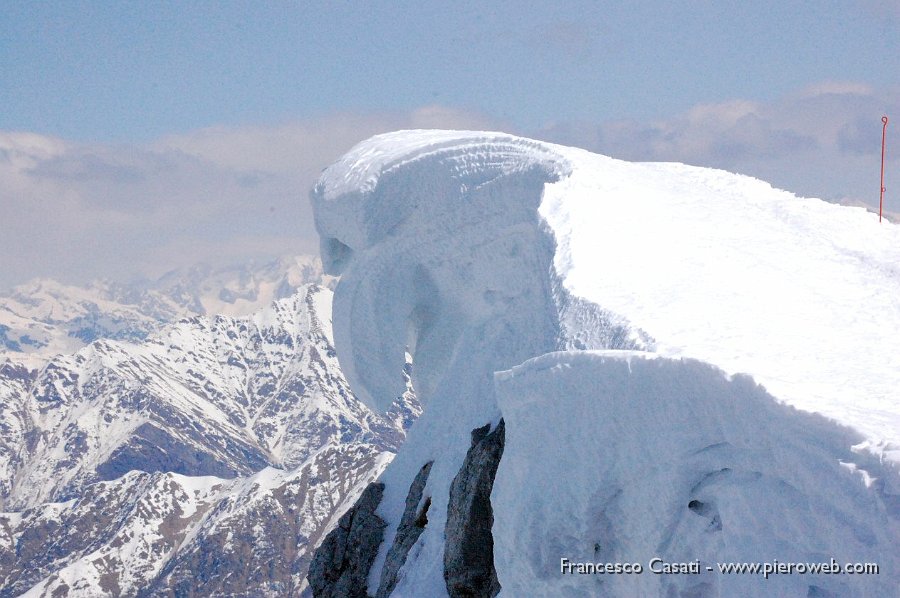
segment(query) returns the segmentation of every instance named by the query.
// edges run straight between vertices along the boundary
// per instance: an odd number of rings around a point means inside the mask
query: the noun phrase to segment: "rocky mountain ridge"
[[[302,595],[311,550],[326,530],[390,460],[419,411],[410,385],[387,414],[376,414],[355,399],[337,364],[331,333],[331,290],[310,284],[248,317],[196,316],[183,320],[140,342],[99,339],[70,355],[57,356],[37,371],[8,361],[0,370],[0,506],[0,596],[32,596]]]

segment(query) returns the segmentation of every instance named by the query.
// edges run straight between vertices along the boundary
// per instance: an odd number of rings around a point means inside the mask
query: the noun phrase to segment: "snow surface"
[[[896,551],[897,527],[876,494],[867,489],[864,478],[843,468],[840,461],[857,459],[850,448],[858,435],[823,418],[780,404],[747,376],[726,377],[720,370],[698,361],[661,359],[655,354],[611,351],[545,354],[497,376],[497,399],[507,426],[507,446],[496,479],[491,500],[504,507],[495,509],[494,535],[499,579],[505,596],[807,596],[815,590],[837,596],[891,596],[895,590],[900,557]],[[725,575],[719,573],[717,563],[774,561],[801,563],[828,562],[833,557],[839,564],[877,562],[887,575]],[[701,560],[699,575],[560,575],[560,557],[576,562],[641,563],[646,571],[653,557],[679,563]]]
[[[656,340],[655,351],[670,357],[690,356],[712,363],[730,373],[749,372],[778,398],[798,407],[827,415],[863,431],[874,449],[900,462],[900,242],[900,229],[892,223],[879,224],[873,213],[792,195],[754,179],[678,164],[633,164],[591,156],[592,166],[604,175],[587,180],[573,178],[549,185],[540,211],[560,241],[553,263],[566,288],[610,310],[626,314],[633,325],[649,332]]]
[[[334,335],[341,366],[355,393],[380,411],[403,390],[397,374],[407,349],[413,356],[413,384],[427,409],[409,433],[406,445],[382,476],[387,488],[378,512],[389,524],[369,581],[373,594],[412,479],[426,460],[435,460],[425,491],[432,499],[428,524],[402,571],[394,596],[443,596],[443,532],[449,487],[468,449],[470,430],[508,415],[506,453],[500,464],[494,498],[496,565],[505,596],[518,596],[542,575],[547,595],[590,595],[591,590],[544,570],[592,532],[583,510],[586,497],[598,508],[614,498],[601,495],[616,484],[635,501],[635,512],[613,522],[618,537],[610,555],[646,559],[649,548],[678,556],[723,561],[733,556],[760,561],[815,554],[874,559],[883,565],[881,576],[868,584],[842,578],[829,585],[808,575],[768,585],[718,578],[691,590],[686,582],[641,578],[649,593],[663,592],[665,583],[700,596],[727,591],[763,596],[782,582],[794,590],[882,595],[885,588],[897,590],[900,505],[900,302],[900,228],[862,210],[794,196],[750,177],[678,164],[633,164],[564,147],[487,132],[403,131],[364,141],[324,173],[312,195],[326,272],[341,275],[334,297]],[[746,473],[726,489],[712,488],[727,533],[705,537],[694,524],[666,527],[691,515],[685,493],[722,461]],[[580,355],[576,350],[645,350],[663,358],[653,371],[641,357],[638,375],[623,377],[617,358]],[[566,375],[521,373],[532,384],[529,402],[520,404],[518,374],[493,376],[548,353]],[[620,395],[642,405],[604,422]],[[738,448],[699,458],[695,451],[725,441]],[[843,432],[834,424],[795,413],[791,407],[818,413],[853,429]],[[775,399],[742,378],[727,383],[728,375],[750,373]],[[678,466],[671,472],[659,472],[650,465],[652,455]],[[682,492],[654,491],[646,480],[657,480]],[[565,468],[565,455],[584,456],[585,464]],[[619,447],[620,453],[603,454],[603,446]],[[549,508],[555,523],[539,518]],[[522,502],[515,489],[533,498]]]

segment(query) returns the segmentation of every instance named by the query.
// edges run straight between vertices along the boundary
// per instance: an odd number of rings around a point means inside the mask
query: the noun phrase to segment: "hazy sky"
[[[156,274],[198,260],[221,261],[316,249],[306,193],[323,167],[358,141],[374,133],[405,127],[490,128],[581,146],[629,160],[676,160],[752,174],[795,192],[835,200],[877,203],[881,115],[890,115],[886,206],[900,212],[900,0],[577,2],[298,2],[7,2],[0,9],[0,288],[40,275],[76,282],[100,275],[119,278]]]

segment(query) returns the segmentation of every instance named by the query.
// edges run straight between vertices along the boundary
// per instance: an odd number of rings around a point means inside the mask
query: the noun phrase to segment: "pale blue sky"
[[[882,113],[891,114],[887,207],[900,212],[900,0],[549,2],[6,2],[0,4],[0,253],[7,257],[0,271],[0,288],[39,275],[78,281],[95,276],[126,277],[157,274],[196,259],[228,259],[315,250],[317,244],[305,195],[321,168],[357,142],[374,133],[405,127],[490,128],[566,143],[632,160],[674,160],[750,174],[795,192],[836,201],[876,203]]]
[[[559,120],[599,121],[626,118],[662,118],[695,105],[738,98],[764,101],[820,81],[855,81],[881,86],[900,84],[898,26],[889,2],[757,0],[748,1],[514,2],[4,2],[1,11],[0,71],[3,75],[0,129],[33,131],[82,140],[134,141],[208,126],[272,123],[320,116],[339,111],[405,111],[433,103],[479,112],[529,130]]]

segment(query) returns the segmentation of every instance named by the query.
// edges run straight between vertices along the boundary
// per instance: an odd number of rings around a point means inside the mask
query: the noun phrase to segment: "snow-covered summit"
[[[469,277],[476,277],[489,266],[472,260],[467,236],[479,229],[485,238],[525,221],[543,236],[545,255],[553,269],[546,281],[568,293],[566,300],[584,300],[602,307],[654,339],[653,350],[667,357],[691,357],[712,363],[728,373],[749,373],[782,401],[809,411],[820,412],[866,433],[872,449],[900,461],[900,320],[900,228],[864,210],[797,196],[750,177],[674,163],[630,163],[575,149],[497,133],[414,130],[377,136],[358,145],[325,172],[313,194],[325,266],[342,273],[341,262],[354,252],[383,254],[400,248],[422,253],[424,245],[439,245],[443,261],[468,260]],[[517,195],[495,191],[512,172],[538,171]],[[484,297],[492,297],[502,290],[484,289]],[[470,304],[472,297],[450,296]]]
[[[395,374],[408,350],[414,358],[414,384],[426,409],[381,480],[384,494],[367,493],[358,508],[372,509],[387,524],[365,584],[375,596],[492,595],[499,585],[513,595],[529,586],[564,595],[621,595],[630,588],[644,595],[769,595],[773,592],[879,596],[898,587],[900,424],[900,229],[859,208],[842,207],[776,190],[762,181],[726,172],[667,163],[631,163],[551,144],[486,132],[406,131],[365,140],[325,172],[312,194],[325,270],[341,277],[334,298],[334,335],[342,369],[356,394],[380,410],[402,389]],[[636,586],[560,578],[559,558],[638,559],[817,559],[829,554],[849,559],[878,558],[883,576],[857,582],[800,576],[776,586],[725,575],[646,578]],[[464,538],[495,521],[489,570],[468,570]],[[489,480],[485,492],[497,516],[475,521],[462,488],[478,487],[474,480]],[[659,357],[659,369],[629,366],[636,349]],[[624,417],[591,425],[591,418],[615,412],[618,396],[629,399]],[[640,496],[639,513],[617,516],[624,496]],[[676,473],[627,469],[627,463],[650,468],[657,455]],[[760,517],[791,522],[791,530],[759,529]],[[426,513],[428,525],[410,540],[408,521]],[[793,407],[830,418],[811,425]],[[315,570],[339,573],[323,552]],[[556,528],[548,521],[569,519],[585,525]],[[644,477],[666,484],[648,495]],[[746,385],[738,373],[748,374],[766,390]],[[640,423],[660,414],[665,428]],[[563,409],[562,417],[540,418],[540,412]],[[541,489],[518,494],[516,489],[529,483]],[[603,447],[621,447],[618,459]],[[714,508],[728,509],[727,523]],[[704,516],[707,528],[689,518]],[[569,453],[575,463],[558,462]]]

